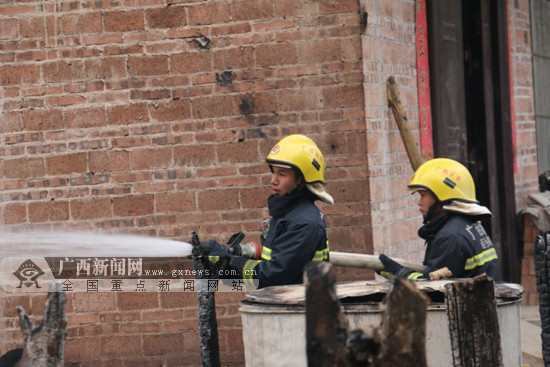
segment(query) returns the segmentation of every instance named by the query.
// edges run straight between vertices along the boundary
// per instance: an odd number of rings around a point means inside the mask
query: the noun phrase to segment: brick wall
[[[306,133],[318,143],[327,160],[328,190],[338,203],[331,207],[320,204],[327,217],[332,248],[341,251],[373,252],[368,178],[359,4],[355,0],[337,1],[255,1],[132,0],[128,1],[30,1],[4,2],[0,7],[0,95],[2,99],[0,134],[0,219],[4,226],[136,233],[188,241],[194,229],[203,238],[227,239],[233,232],[244,230],[248,240],[258,238],[260,220],[268,215],[264,204],[269,193],[267,168],[263,160],[274,143],[288,133]],[[196,294],[75,293],[67,298],[68,325],[66,356],[67,366],[126,365],[200,365]],[[244,360],[239,309],[242,293],[219,293],[216,297],[223,365],[242,365]],[[21,304],[37,323],[42,318],[44,297],[40,295],[24,296],[2,293],[0,353],[22,344],[13,306]],[[370,272],[341,272],[340,279],[371,276]],[[380,98],[376,118],[389,121]]]
[[[530,215],[523,215],[523,243],[521,277],[521,284],[524,290],[522,302],[523,305],[538,305],[539,303],[537,288],[537,284],[534,259],[534,245],[538,231],[534,224]]]
[[[538,170],[537,166],[536,137],[536,129],[534,113],[532,55],[530,13],[530,2],[526,0],[509,0],[509,32],[511,56],[511,64],[513,103],[515,111],[516,137],[516,155],[517,169],[515,173],[517,211],[525,207],[528,195],[537,191]]]
[[[422,245],[415,234],[421,220],[413,198],[403,190],[413,173],[386,99],[386,79],[395,76],[408,118],[418,139],[418,121],[415,52],[415,1],[296,0],[208,0],[131,0],[127,1],[13,1],[0,4],[0,96],[2,100],[0,132],[0,222],[7,227],[51,228],[68,231],[74,228],[111,232],[127,232],[186,241],[194,229],[203,238],[227,239],[233,232],[244,230],[248,240],[258,239],[260,219],[267,217],[265,199],[269,193],[267,167],[262,161],[273,144],[287,133],[305,133],[320,145],[327,162],[328,191],[335,197],[336,206],[320,205],[328,220],[331,250],[366,253],[383,252],[421,261]],[[67,309],[69,322],[66,354],[67,366],[104,366],[200,365],[196,293],[101,293],[93,295],[77,292],[68,296]],[[534,128],[527,0],[511,1],[511,40],[514,81],[518,173],[516,179],[519,209],[526,194],[536,187],[536,159],[533,146]],[[216,295],[222,364],[242,365],[244,360],[239,309],[242,293],[220,293]],[[21,338],[13,306],[22,304],[36,323],[42,318],[44,295],[25,296],[2,293],[0,297],[0,354],[21,344]],[[340,280],[372,278],[370,271],[337,269]]]
[[[389,76],[394,76],[399,89],[401,99],[406,115],[415,135],[416,141],[420,141],[419,136],[418,104],[416,82],[415,1],[368,1],[365,6],[369,15],[367,28],[362,37],[365,86],[365,108],[367,148],[367,172],[370,195],[370,210],[372,218],[373,241],[377,253],[396,254],[400,257],[422,262],[423,256],[423,242],[419,241],[417,231],[422,222],[415,200],[405,188],[414,173],[408,158],[394,116],[388,107],[386,83]]]

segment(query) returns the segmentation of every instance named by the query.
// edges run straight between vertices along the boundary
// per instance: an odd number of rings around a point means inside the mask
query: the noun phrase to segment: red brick
[[[98,127],[105,126],[106,122],[105,111],[103,107],[98,108],[94,108],[78,109],[69,110],[65,115],[66,123],[67,128],[81,128]]]
[[[15,204],[11,203],[5,205],[3,212],[3,223],[7,224],[22,223],[26,222],[27,214],[27,209],[25,204]]]
[[[50,201],[46,202],[29,203],[29,221],[33,222],[65,221],[69,219],[69,205],[67,201]]]
[[[155,195],[155,203],[156,213],[178,213],[182,211],[188,212],[196,210],[195,197],[194,193],[182,192],[176,193],[160,193]]]
[[[59,17],[58,21],[59,27],[59,33],[68,35],[86,33],[100,33],[102,30],[102,20],[101,13],[97,12],[96,13],[74,14],[63,14]]]
[[[257,143],[254,141],[245,141],[243,142],[218,144],[216,148],[218,153],[218,160],[222,163],[233,163],[254,162],[259,162],[262,158],[259,153]]]
[[[162,331],[162,322],[148,322],[146,323],[125,323],[120,325],[120,333],[125,334],[140,334],[158,332]]]
[[[239,113],[238,111],[237,102],[233,96],[217,96],[215,97],[199,98],[193,101],[193,118],[207,118],[218,117],[233,116]]]
[[[199,210],[203,211],[216,210],[228,210],[235,209],[239,208],[239,190],[229,190],[212,190],[199,192],[199,196],[198,201]]]
[[[183,334],[183,341],[184,345],[183,350],[187,353],[196,352],[198,349],[200,352],[200,336],[198,332],[186,332],[184,333]],[[235,349],[239,348],[238,345],[235,345]],[[242,333],[241,329],[237,331]],[[242,339],[242,334],[240,338]]]
[[[187,119],[191,117],[191,106],[189,100],[173,100],[168,103],[163,103],[151,109],[151,115],[153,119],[161,121],[174,121]]]
[[[314,110],[319,108],[320,100],[322,99],[315,89],[309,90],[287,90],[281,91],[278,95],[279,102],[278,109],[280,111],[293,111],[301,109],[306,110]]]
[[[181,6],[177,6],[165,6],[161,8],[150,9],[145,12],[145,15],[147,22],[148,27],[153,28],[176,28],[181,27],[186,25],[186,15],[185,8]]]
[[[133,10],[129,11],[115,11],[105,12],[104,19],[104,30],[107,32],[115,32],[136,31],[144,29],[144,16],[143,11],[139,10]]]
[[[23,37],[36,38],[40,38],[45,36],[46,28],[43,16],[37,16],[19,20],[19,31],[21,36]]]
[[[304,46],[299,49],[299,60],[302,62],[310,62],[337,61],[341,60],[342,52],[340,41],[337,39],[327,39],[329,40],[324,40],[308,42]]]
[[[87,79],[92,80],[103,79],[117,79],[126,76],[126,66],[125,59],[120,57],[110,57],[98,59],[85,60],[84,65],[85,74]]]
[[[168,74],[168,62],[169,60],[167,56],[150,56],[140,57],[130,56],[128,63],[128,74],[133,77],[138,76],[142,76],[163,75]]]
[[[267,187],[262,187],[260,188],[242,189],[240,194],[241,198],[241,205],[243,209],[262,208],[266,207],[267,203],[267,197],[271,194],[271,190]]]
[[[108,217],[112,214],[111,207],[111,198],[92,198],[94,199],[76,200],[71,200],[70,205],[71,217],[76,220],[84,220],[98,218]]]
[[[323,0],[319,5],[319,12],[322,14],[328,14],[349,13],[354,13],[358,11],[358,4],[351,1],[329,0]],[[402,6],[404,4],[399,4]]]
[[[65,362],[78,361],[89,361],[98,360],[101,358],[99,338],[67,338],[65,346]]]
[[[0,134],[10,132],[16,132],[22,130],[23,123],[21,118],[21,114],[18,112],[4,112],[2,116],[2,124],[0,124]]]
[[[231,15],[233,21],[260,20],[259,19],[271,18],[273,15],[273,2],[268,0],[239,0],[231,3]]]
[[[17,85],[21,85],[36,84],[40,77],[40,69],[38,65],[8,65],[0,68],[0,78],[4,86]]]
[[[204,3],[200,6],[188,7],[189,21],[190,25],[200,25],[219,24],[230,23],[230,15],[229,4],[225,3],[216,3],[204,4]]]
[[[99,349],[100,353],[103,357],[113,357],[136,356],[142,355],[141,348],[141,336],[118,336],[112,335],[100,338],[100,345]]]
[[[84,77],[84,69],[82,61],[73,61],[69,62],[65,61],[55,61],[43,65],[43,77],[46,82],[59,82],[75,80],[82,80]]]
[[[154,335],[143,335],[143,352],[146,356],[157,355],[164,355],[173,353],[176,351],[181,351],[183,348],[184,341],[181,333],[170,333],[172,334]]]
[[[297,52],[295,44],[269,44],[267,45],[261,45],[256,48],[256,62],[258,66],[263,66],[270,67],[273,65],[296,64],[297,60]]]
[[[203,72],[207,72],[212,70],[212,56],[210,52],[199,51],[195,52],[187,52],[174,55],[170,57],[171,73],[174,74],[182,74]]]
[[[64,123],[62,113],[60,110],[54,109],[49,109],[47,110],[27,110],[22,112],[22,118],[24,126],[26,131],[32,131],[55,130],[64,128]]]
[[[136,196],[116,197],[112,199],[113,207],[113,211],[115,216],[130,216],[150,214],[154,212],[154,195],[138,195]]]
[[[316,12],[317,12],[317,3],[311,2],[299,3],[293,0],[280,0],[274,3],[274,14],[276,18],[280,17],[287,18],[291,19],[296,16],[307,16]]]
[[[213,52],[214,69],[222,71],[229,69],[239,69],[248,67],[254,64],[254,51],[252,47],[241,47],[237,48],[225,49]]]
[[[155,292],[140,292],[138,293],[124,292],[122,293],[117,293],[117,301],[118,309],[122,311],[135,310],[149,310],[158,308],[159,306],[158,294]]]
[[[172,153],[171,148],[152,148],[148,149],[136,149],[131,152],[131,166],[133,170],[153,169],[158,168],[165,168],[170,166],[172,161]]]
[[[42,177],[45,175],[45,171],[44,160],[41,158],[19,158],[15,159],[8,159],[4,161],[4,175],[6,178],[19,179],[23,178]]]
[[[184,146],[179,146],[174,148],[174,157],[175,165],[178,166],[194,167],[199,166],[206,166],[210,165],[214,163],[216,158],[216,151],[213,146],[205,145],[198,145],[196,146],[186,145]]]
[[[76,173],[87,173],[87,155],[84,153],[76,153],[74,154],[67,154],[63,155],[51,156],[46,157],[46,161],[47,173],[50,175],[54,175]]]
[[[147,321],[145,320],[158,321],[163,321],[177,320],[182,319],[183,313],[181,310],[155,310],[151,311],[146,311],[142,312],[142,320]]]
[[[90,171],[95,173],[110,172],[124,172],[130,169],[130,152],[126,151],[96,151],[89,153],[89,167]]]
[[[193,307],[197,305],[196,293],[188,292],[176,292],[172,293],[168,292],[161,292],[160,295],[160,300],[162,308],[179,308],[187,306],[191,306]],[[191,317],[196,320],[198,314],[196,309],[193,309],[194,313]]]
[[[108,311],[112,311],[116,310],[116,294],[104,292],[100,293],[90,293],[78,292],[74,294],[74,312],[89,312]]]
[[[344,108],[347,107],[357,107],[362,105],[364,101],[363,98],[363,88],[360,84],[356,86],[350,86],[338,88],[325,88],[323,91],[323,100],[326,107]]]
[[[28,296],[25,295],[21,296],[7,295],[2,297],[0,311],[1,309],[1,317],[11,317],[18,318],[18,315],[16,311],[16,307],[21,306],[25,311],[25,312],[29,313],[31,308],[30,305],[30,300]]]
[[[109,125],[129,125],[137,123],[145,123],[149,121],[149,119],[146,105],[142,103],[137,103],[133,104],[126,104],[107,108],[107,120]]]

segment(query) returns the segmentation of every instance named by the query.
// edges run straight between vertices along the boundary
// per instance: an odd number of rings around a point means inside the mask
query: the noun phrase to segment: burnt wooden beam
[[[550,366],[550,231],[539,234],[535,242],[534,260],[535,264],[535,269],[537,281],[537,290],[539,298],[539,311],[541,318],[542,353],[544,362],[546,366]]]
[[[324,367],[335,366],[351,366],[348,357],[348,349],[346,345],[349,323],[342,311],[340,303],[337,298],[335,288],[336,279],[332,269],[332,264],[325,262],[309,263],[306,269],[306,298],[305,302],[306,318],[306,343],[308,366]]]
[[[449,325],[454,366],[467,367],[481,366],[486,367],[499,367],[503,365],[502,353],[496,302],[495,298],[494,281],[485,275],[481,275],[472,279],[450,283],[445,286],[445,300]]]
[[[382,339],[380,355],[377,360],[375,366],[380,367],[390,366],[411,367],[422,367],[427,366],[425,341],[426,337],[426,325],[428,300],[425,294],[416,287],[413,282],[393,276],[391,280],[392,285],[385,299],[385,309],[382,319],[380,332]]]
[[[64,348],[66,336],[66,327],[67,321],[65,317],[65,308],[66,296],[62,289],[62,283],[56,282],[51,284],[46,301],[44,309],[44,317],[41,323],[37,326],[32,325],[27,314],[23,308],[19,306],[16,309],[19,316],[20,325],[25,343],[28,356],[33,367],[62,367],[64,364]]]
[[[212,270],[207,258],[203,256],[198,235],[193,231],[191,242],[193,246],[192,251],[192,259],[194,270],[196,271],[197,287],[198,318],[200,345],[201,355],[204,367],[214,367],[221,366],[219,352],[218,329],[217,324],[215,298],[215,292],[208,291],[208,280]]]
[[[425,333],[427,297],[410,281],[398,278],[392,279],[393,284],[386,298],[386,304],[381,326],[367,325],[355,330],[349,330],[349,324],[338,299],[335,287],[336,280],[332,270],[332,264],[326,262],[310,263],[306,269],[306,298],[305,302],[306,318],[306,345],[308,366],[362,366],[385,367],[389,366],[420,367],[426,366]]]
[[[414,172],[416,171],[424,161],[421,155],[420,150],[416,143],[412,132],[400,98],[400,94],[394,77],[390,76],[387,80],[387,87],[388,101],[389,105],[392,110],[395,119],[409,159]]]

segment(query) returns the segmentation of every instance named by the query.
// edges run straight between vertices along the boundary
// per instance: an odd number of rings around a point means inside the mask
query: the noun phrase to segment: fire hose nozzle
[[[250,242],[252,243],[241,244],[235,245],[237,246],[232,246],[228,248],[228,252],[234,255],[241,256],[253,259],[259,260],[261,257],[262,247],[256,242]]]

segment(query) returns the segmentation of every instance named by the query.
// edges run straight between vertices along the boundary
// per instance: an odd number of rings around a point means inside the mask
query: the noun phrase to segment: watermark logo
[[[22,288],[23,284],[27,287],[32,287],[30,286],[34,285],[38,288],[42,288],[38,284],[37,279],[41,276],[45,274],[32,260],[28,259],[29,260],[24,261],[20,266],[13,274],[20,280],[20,285],[16,288]]]

